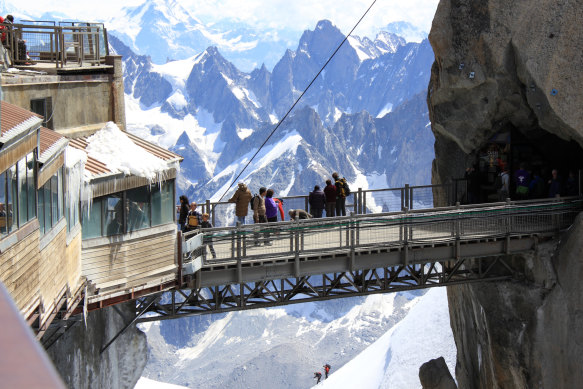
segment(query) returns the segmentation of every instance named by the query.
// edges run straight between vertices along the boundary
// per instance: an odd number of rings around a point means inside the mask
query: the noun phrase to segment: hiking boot
[[[271,246],[274,244],[271,242],[265,242],[264,245],[267,246]]]

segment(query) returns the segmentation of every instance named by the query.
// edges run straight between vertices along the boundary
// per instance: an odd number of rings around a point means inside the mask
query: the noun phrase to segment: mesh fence
[[[205,243],[213,245],[213,250],[206,249],[207,264],[235,261],[239,256],[246,261],[283,259],[300,253],[304,254],[365,249],[376,246],[402,245],[406,241],[412,243],[436,243],[456,240],[457,236],[461,239],[477,239],[544,232],[551,232],[568,227],[583,207],[580,201],[573,203],[543,204],[473,208],[462,208],[437,212],[400,213],[395,215],[361,216],[350,218],[329,218],[305,220],[298,222],[283,222],[248,225],[237,228],[232,227],[218,231],[213,229],[205,234]],[[213,259],[211,250],[216,255]]]

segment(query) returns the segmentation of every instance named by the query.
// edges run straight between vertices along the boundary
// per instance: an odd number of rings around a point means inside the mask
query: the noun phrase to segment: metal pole
[[[298,222],[298,215],[296,214],[295,220],[295,224],[296,228],[294,233],[295,239],[295,252],[294,265],[294,269],[295,277],[298,278],[300,277],[300,264],[299,253],[300,249],[299,244],[299,228],[297,228],[299,223]]]
[[[355,263],[355,241],[354,220],[354,214],[355,213],[351,212],[349,224],[350,236],[350,253],[351,251],[350,259],[350,263],[349,268],[351,272],[354,271]]]

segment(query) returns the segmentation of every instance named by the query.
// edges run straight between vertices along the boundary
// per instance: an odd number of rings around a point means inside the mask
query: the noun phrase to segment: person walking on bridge
[[[228,201],[228,202],[237,204],[236,205],[235,213],[237,217],[237,221],[242,225],[246,224],[245,219],[248,213],[249,203],[252,199],[252,195],[250,191],[244,182],[239,182],[237,191],[234,194]]]

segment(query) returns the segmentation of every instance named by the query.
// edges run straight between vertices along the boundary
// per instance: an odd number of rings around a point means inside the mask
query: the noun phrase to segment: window
[[[31,111],[40,115],[44,118],[42,125],[50,129],[54,129],[53,127],[52,114],[53,109],[52,108],[52,100],[50,96],[46,98],[38,99],[33,99],[30,101]]]
[[[174,221],[174,181],[166,181],[159,186],[141,187],[95,199],[90,209],[84,205],[82,227],[83,239],[105,236],[117,235],[144,229]]]
[[[35,156],[34,152],[29,154],[23,158],[4,172],[0,174],[0,234],[5,235],[12,232],[19,227],[36,217],[36,203]]]
[[[127,231],[129,232],[150,227],[150,192],[148,187],[141,187],[139,188],[133,189],[126,192],[127,225]]]
[[[103,199],[94,199],[90,207],[86,206],[83,207],[83,213],[82,234],[83,238],[93,238],[97,237],[102,236],[102,229]]]
[[[156,187],[156,189],[152,190],[152,226],[173,222],[175,214],[174,199],[174,182],[164,182],[160,187]]]
[[[63,216],[63,168],[62,167],[38,190],[38,216],[40,227],[41,235],[47,232],[58,223]]]

